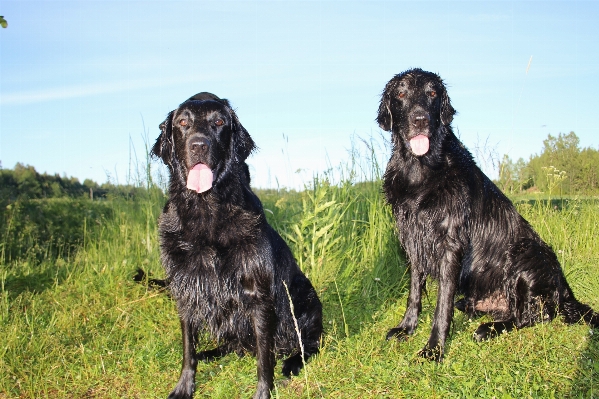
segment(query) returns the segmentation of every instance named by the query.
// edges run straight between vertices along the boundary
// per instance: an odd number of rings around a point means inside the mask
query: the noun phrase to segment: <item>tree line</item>
[[[533,154],[527,162],[521,158],[514,162],[508,155],[504,155],[499,164],[499,176],[496,183],[506,194],[514,194],[526,192],[541,192],[553,195],[595,194],[599,193],[599,151],[590,147],[580,148],[580,140],[574,132],[566,134],[559,133],[556,137],[550,134],[543,142],[543,148],[540,154]]]
[[[521,158],[515,161],[505,154],[498,164],[499,171],[498,178],[495,182],[506,194],[516,194],[526,192],[541,192],[553,195],[595,194],[599,193],[599,150],[592,148],[580,148],[580,140],[574,132],[566,134],[561,133],[556,136],[549,135],[543,142],[543,148],[540,154],[533,154],[527,162]],[[0,169],[0,203],[11,203],[18,200],[67,197],[74,198],[106,199],[112,196],[117,197],[133,198],[146,194],[147,188],[143,185],[119,185],[108,182],[101,185],[89,179],[80,182],[77,178],[36,172],[33,166],[17,163],[13,169]],[[152,184],[152,189],[159,189]]]
[[[77,178],[36,172],[33,166],[17,163],[13,169],[0,169],[0,203],[10,203],[20,200],[51,198],[88,198],[93,200],[104,199],[113,196],[131,198],[144,194],[147,188],[136,185],[116,185],[108,182],[101,185],[90,179],[85,179],[82,184]]]

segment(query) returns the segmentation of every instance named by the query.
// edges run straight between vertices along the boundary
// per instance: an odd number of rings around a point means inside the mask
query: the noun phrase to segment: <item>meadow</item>
[[[383,201],[379,166],[370,158],[372,165],[364,169],[353,163],[334,174],[315,177],[303,191],[257,190],[269,220],[290,245],[302,269],[313,282],[323,303],[325,330],[320,354],[312,359],[301,374],[288,381],[277,368],[275,398],[599,398],[599,333],[582,324],[567,327],[560,319],[506,334],[488,342],[476,343],[471,336],[484,318],[472,320],[456,311],[444,361],[438,364],[420,359],[416,354],[428,340],[436,297],[436,284],[429,280],[418,330],[407,342],[384,341],[386,331],[400,321],[406,306],[409,277],[406,260],[396,238],[390,209]],[[132,199],[114,198],[102,201],[62,198],[17,201],[1,209],[0,254],[0,398],[165,398],[178,379],[181,359],[180,329],[174,301],[164,292],[133,281],[132,277],[140,267],[158,277],[164,276],[160,263],[156,222],[166,197],[156,188]],[[552,198],[539,194],[512,198],[523,215],[557,253],[571,287],[579,300],[599,310],[599,198]],[[196,379],[196,398],[246,398],[252,396],[256,382],[255,359],[232,354],[212,363],[199,363]],[[203,336],[199,345],[205,349],[215,344]]]

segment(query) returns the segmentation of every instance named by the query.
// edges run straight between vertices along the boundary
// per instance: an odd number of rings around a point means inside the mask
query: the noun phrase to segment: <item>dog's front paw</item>
[[[253,395],[252,399],[270,399],[270,392],[268,391],[263,391],[261,392],[257,392]]]
[[[193,397],[193,391],[191,392],[181,391],[176,388],[169,395],[167,399],[192,399]]]
[[[423,358],[429,360],[439,362],[441,362],[443,358],[443,349],[439,344],[432,346],[431,347],[428,343],[422,350],[418,352],[418,355]]]
[[[411,334],[412,333],[407,330],[403,328],[397,327],[389,330],[386,336],[386,340],[390,340],[394,338],[400,341],[406,341]]]
[[[183,372],[178,383],[171,393],[169,394],[168,399],[192,399],[194,394],[195,386],[195,373]]]
[[[270,391],[266,384],[262,384],[259,380],[258,384],[257,389],[252,398],[253,399],[269,399],[271,398]]]

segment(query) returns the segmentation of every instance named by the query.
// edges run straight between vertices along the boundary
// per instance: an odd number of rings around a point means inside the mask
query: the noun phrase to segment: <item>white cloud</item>
[[[156,78],[148,79],[126,80],[98,83],[94,83],[26,91],[21,91],[4,94],[0,94],[0,105],[22,105],[50,101],[77,98],[105,94],[109,94],[128,91],[168,86],[175,84],[187,83],[203,81],[208,81],[215,78],[212,76],[208,77],[204,76],[200,78],[196,75],[190,76],[180,76],[176,78],[164,79],[165,78],[155,79]]]

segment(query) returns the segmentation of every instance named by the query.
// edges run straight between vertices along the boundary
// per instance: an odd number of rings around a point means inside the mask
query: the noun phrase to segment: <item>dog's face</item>
[[[427,153],[429,149],[429,141],[433,139],[435,133],[441,125],[450,125],[455,111],[451,105],[446,89],[440,77],[436,74],[418,69],[412,69],[396,76],[388,82],[382,96],[378,112],[377,121],[382,129],[388,131],[399,134],[414,156],[421,156]]]
[[[215,169],[219,160],[226,158],[233,131],[233,117],[225,105],[213,100],[206,101],[188,101],[172,113],[172,134],[174,138],[176,157],[187,170],[191,170],[195,165],[201,163],[206,165],[211,169]]]
[[[197,165],[201,164],[206,166],[213,172],[215,181],[227,169],[227,165],[233,162],[238,163],[243,163],[255,147],[254,142],[239,121],[227,100],[221,99],[209,93],[200,93],[181,104],[178,108],[169,113],[165,121],[160,124],[161,133],[152,149],[152,153],[161,158],[169,167],[173,178],[178,170],[182,179],[186,179],[191,170]]]

